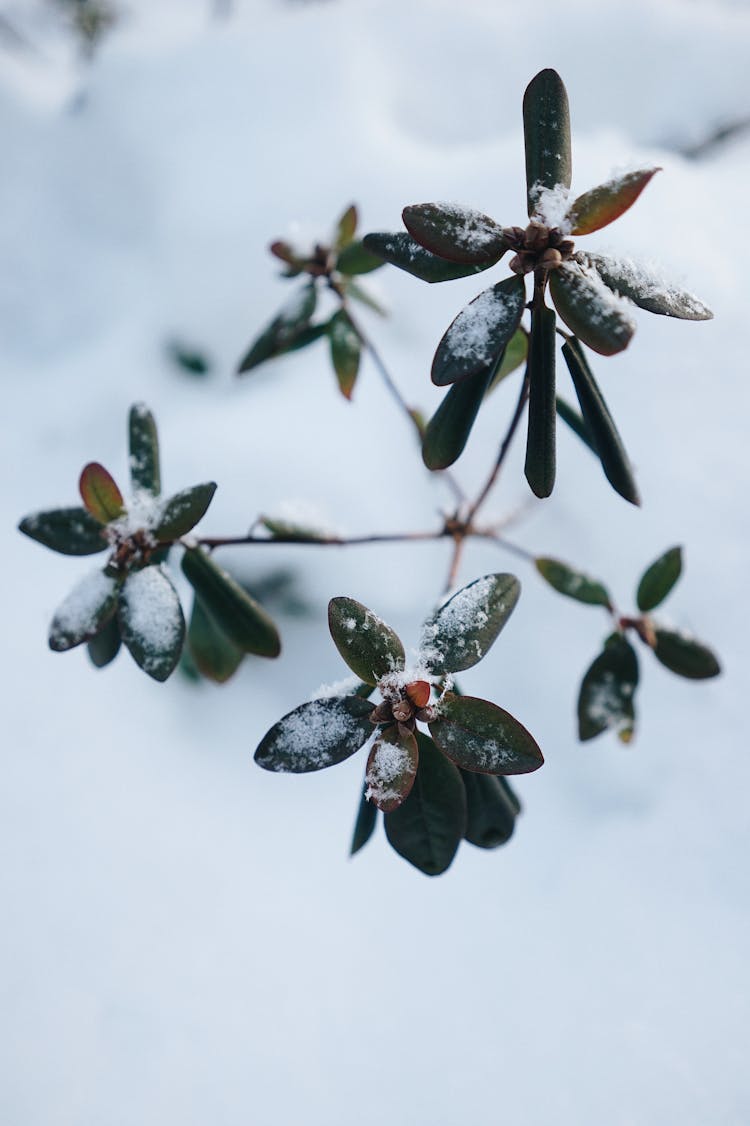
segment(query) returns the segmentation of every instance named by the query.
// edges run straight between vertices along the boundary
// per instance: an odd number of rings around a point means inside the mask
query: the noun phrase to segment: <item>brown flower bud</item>
[[[370,722],[374,724],[390,723],[394,719],[392,705],[387,701],[385,701],[374,707],[369,717]]]
[[[416,711],[416,719],[424,723],[429,723],[433,722],[437,715],[437,710],[432,704]]]
[[[549,240],[549,232],[546,227],[538,223],[532,222],[527,227],[524,233],[524,248],[529,251],[536,252],[540,252],[548,246]]]
[[[393,719],[402,724],[412,718],[414,711],[411,703],[407,700],[399,700],[392,708]]]
[[[562,256],[559,250],[549,248],[542,253],[541,264],[545,269],[550,270],[558,268],[562,263]]]
[[[406,695],[413,705],[417,708],[423,708],[429,701],[431,689],[430,685],[427,681],[419,680],[406,685],[405,689]]]

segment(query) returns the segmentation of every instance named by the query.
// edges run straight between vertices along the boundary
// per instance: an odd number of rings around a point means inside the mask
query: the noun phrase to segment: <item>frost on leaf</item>
[[[160,681],[166,680],[174,669],[181,653],[185,632],[185,624],[179,598],[165,570],[160,566],[149,566],[141,570],[131,573],[126,580],[120,596],[119,616],[123,641],[140,667],[149,675]]]
[[[55,651],[66,651],[95,636],[113,614],[116,608],[119,583],[101,570],[96,570],[83,577],[76,585],[55,613],[49,632],[49,646]]]
[[[369,718],[373,705],[358,696],[340,696],[314,700],[301,705],[289,713],[270,729],[256,750],[255,761],[265,769],[278,772],[306,773],[328,767],[344,760],[360,749],[374,733]]]
[[[484,291],[459,313],[439,343],[432,366],[432,381],[439,386],[445,386],[488,367],[497,358],[517,329],[523,310],[525,292],[522,279],[512,277]]]
[[[520,594],[520,585],[514,575],[506,574],[491,574],[476,580],[449,597],[424,624],[420,641],[419,660],[437,675],[465,670],[479,662],[490,648],[515,606]]]
[[[391,812],[403,802],[411,791],[416,775],[418,759],[417,744],[414,736],[410,735],[400,739],[386,731],[376,741],[368,758],[366,774],[366,797],[378,808],[384,812]]]
[[[705,320],[714,318],[711,310],[695,295],[669,282],[657,267],[641,264],[629,258],[617,258],[593,254],[580,255],[595,274],[599,276],[605,285],[646,311],[685,320]]]
[[[529,194],[533,204],[533,219],[540,222],[550,229],[557,228],[565,237],[571,233],[571,223],[569,214],[570,202],[570,189],[562,183],[558,183],[552,188],[547,188],[537,182],[531,189]]]

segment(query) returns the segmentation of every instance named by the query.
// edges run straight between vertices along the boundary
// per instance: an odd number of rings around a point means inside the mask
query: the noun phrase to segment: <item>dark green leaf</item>
[[[394,725],[382,729],[369,754],[366,771],[367,793],[370,801],[384,813],[392,812],[407,798],[414,784],[418,762],[417,742],[413,733],[400,733]]]
[[[341,309],[328,321],[328,330],[330,341],[332,363],[336,374],[340,390],[346,399],[351,399],[359,368],[361,349],[360,339],[345,309]]]
[[[370,839],[376,827],[378,810],[366,797],[366,786],[360,801],[350,849],[350,856],[355,855]]]
[[[122,639],[137,664],[150,676],[158,681],[164,681],[169,677],[178,663],[183,646],[185,633],[185,623],[178,595],[165,571],[160,566],[149,566],[128,576],[120,593],[118,616]]]
[[[157,527],[153,533],[159,541],[170,542],[188,533],[202,518],[210,504],[216,490],[216,483],[209,482],[187,488],[172,496],[165,504]]]
[[[598,453],[594,443],[593,438],[588,430],[582,417],[577,411],[558,395],[556,398],[556,410],[558,415],[589,449],[593,453],[598,457]]]
[[[666,667],[676,674],[691,679],[705,679],[714,677],[720,674],[721,668],[717,657],[709,648],[687,635],[674,631],[656,628],[654,652],[658,660]]]
[[[632,504],[640,505],[640,498],[629,459],[619,434],[600,389],[589,367],[580,343],[573,339],[563,343],[562,352],[573,381],[587,431],[591,435],[605,475],[616,492]]]
[[[106,524],[122,516],[125,512],[123,497],[115,481],[106,469],[98,463],[89,463],[84,468],[79,479],[79,490],[85,506],[89,513],[102,524]]]
[[[514,275],[482,292],[458,314],[441,339],[432,362],[431,379],[436,386],[445,386],[487,369],[488,365],[494,364],[518,329],[525,303],[525,285],[522,277]]]
[[[598,655],[585,674],[581,686],[578,702],[579,738],[583,741],[591,739],[610,728],[615,728],[621,741],[629,742],[633,734],[635,721],[634,694],[638,683],[639,675],[637,658],[634,650],[624,636],[616,632],[608,638],[602,652]]]
[[[89,640],[87,647],[89,658],[96,668],[104,667],[114,660],[121,648],[121,637],[117,617],[113,616],[104,626],[96,636]]]
[[[490,265],[498,261],[507,248],[502,227],[491,218],[475,210],[444,203],[426,203],[408,206],[403,210],[402,217],[409,234],[422,246],[432,253],[450,261],[474,265]]]
[[[294,293],[291,299],[255,341],[240,363],[237,372],[241,374],[253,369],[268,360],[300,346],[298,338],[308,326],[316,307],[317,292],[314,281],[310,280]],[[305,343],[310,343],[306,338]]]
[[[509,840],[514,830],[517,810],[507,793],[507,784],[498,776],[483,774],[470,771],[460,770],[465,787],[467,802],[467,824],[465,839],[475,846],[487,849],[496,848]]]
[[[449,261],[427,250],[406,232],[388,233],[379,232],[368,234],[363,241],[364,246],[387,262],[428,283],[437,283],[465,277],[481,272],[494,263],[468,264]]]
[[[590,348],[601,355],[613,355],[625,349],[633,336],[635,325],[623,301],[614,294],[594,271],[582,268],[580,264],[568,262],[551,272],[549,286],[552,299],[559,314],[574,334]]]
[[[544,579],[558,592],[586,604],[596,605],[611,609],[612,605],[608,591],[600,582],[558,560],[547,557],[538,557],[535,561],[536,568]]]
[[[528,362],[529,382],[529,404],[528,427],[525,467],[525,476],[536,497],[547,498],[553,490],[556,473],[556,408],[555,385],[555,334],[556,318],[553,310],[544,307],[533,310]]]
[[[563,82],[554,70],[545,69],[534,77],[525,92],[523,102],[523,114],[528,202],[528,214],[532,218],[539,195],[539,188],[553,190],[559,184],[566,188],[570,187],[572,171],[568,98]]]
[[[104,526],[84,508],[79,506],[39,512],[26,517],[19,523],[19,531],[54,551],[67,555],[78,556],[90,555],[103,551],[107,546]]]
[[[338,249],[342,248],[350,244],[354,238],[358,223],[358,212],[355,204],[351,204],[343,213],[337,222],[334,240],[334,246]]]
[[[532,772],[544,764],[542,753],[532,736],[512,715],[486,700],[447,693],[442,697],[439,707],[439,718],[429,724],[430,732],[437,746],[462,769],[484,773],[509,775]]]
[[[682,570],[682,549],[679,545],[666,551],[646,569],[639,582],[637,593],[637,606],[641,612],[651,611],[664,601],[680,577]]]
[[[161,489],[159,445],[156,424],[152,413],[143,403],[137,403],[132,406],[129,413],[129,464],[133,491],[144,490],[154,496],[158,496]]]
[[[369,609],[356,600],[344,596],[334,598],[329,602],[328,621],[331,635],[340,654],[349,667],[361,679],[372,686],[389,673],[404,668],[405,657],[403,646],[396,633]]]
[[[571,235],[580,235],[592,233],[611,223],[631,207],[656,172],[662,169],[656,168],[635,171],[619,176],[579,196],[569,207],[569,217],[572,223]]]
[[[265,611],[214,559],[199,548],[185,550],[182,561],[182,569],[205,608],[222,631],[244,652],[271,658],[277,657],[282,647],[275,624]]]
[[[498,384],[519,367],[527,360],[529,339],[527,333],[523,328],[519,328],[510,339],[503,353],[501,361],[487,391],[492,391]]]
[[[59,652],[66,651],[94,637],[116,612],[120,582],[103,571],[98,570],[84,576],[76,585],[55,613],[50,627],[48,640],[50,649]]]
[[[420,658],[435,675],[440,676],[465,670],[477,664],[487,653],[507,621],[520,596],[520,584],[514,575],[503,573],[495,573],[476,579],[451,596],[424,624],[420,640]]]
[[[187,649],[195,667],[201,675],[217,683],[224,683],[236,672],[245,654],[218,626],[196,596],[194,600],[187,636]]]
[[[331,697],[312,701],[302,704],[284,717],[268,731],[255,752],[255,762],[264,769],[279,772],[305,773],[319,770],[341,762],[361,748],[372,734],[373,728],[368,718],[373,708],[372,704],[356,695]]]
[[[417,733],[419,762],[416,779],[408,798],[394,811],[385,815],[385,830],[389,842],[397,853],[425,874],[432,876],[439,875],[449,867],[466,831],[467,815],[465,789],[458,769],[435,746],[432,740],[421,733]]]
[[[423,438],[422,457],[427,468],[431,470],[445,469],[454,463],[463,451],[497,365],[489,365],[486,370],[470,376],[451,386],[426,428]]]
[[[385,264],[382,257],[371,252],[364,246],[362,241],[357,240],[344,248],[338,256],[336,268],[340,273],[348,276],[365,274],[380,268]]]
[[[687,320],[705,320],[713,318],[713,314],[704,303],[692,294],[666,282],[656,273],[627,259],[621,260],[589,253],[580,255],[580,259],[594,269],[606,286],[630,300],[639,307],[652,313]]]

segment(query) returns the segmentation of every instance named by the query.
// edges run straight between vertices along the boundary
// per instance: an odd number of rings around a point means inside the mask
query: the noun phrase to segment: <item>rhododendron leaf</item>
[[[591,435],[587,428],[584,420],[580,414],[565,400],[558,395],[556,399],[556,410],[558,415],[586,446],[598,457],[598,453]]]
[[[365,247],[362,241],[358,240],[346,246],[337,257],[336,269],[341,273],[348,276],[366,274],[380,268],[384,265],[383,259],[378,255],[373,253]]]
[[[475,846],[486,849],[496,848],[506,843],[513,834],[517,812],[517,807],[508,795],[508,784],[500,776],[460,770],[466,793],[467,805],[467,823],[465,839]]]
[[[366,770],[367,797],[376,807],[385,813],[392,812],[408,797],[415,780],[418,762],[417,742],[414,733],[399,733],[397,726],[389,726],[381,731],[369,754]]]
[[[654,652],[658,660],[666,667],[676,674],[691,679],[705,679],[714,677],[720,674],[721,668],[717,657],[709,648],[688,635],[675,631],[660,628],[656,628]]]
[[[439,707],[439,717],[429,725],[430,732],[437,746],[457,765],[466,770],[483,773],[508,775],[532,772],[543,765],[543,757],[540,749],[530,733],[510,714],[489,701],[469,696],[459,696],[449,692],[442,697]]]
[[[239,364],[238,373],[242,374],[251,370],[268,360],[289,351],[298,346],[301,335],[308,326],[316,307],[317,291],[313,280],[303,285],[292,297],[273,320],[254,342]]]
[[[438,386],[445,386],[486,369],[499,358],[518,328],[525,304],[525,288],[523,278],[515,275],[483,291],[458,314],[441,339],[433,360],[431,374],[432,382]]]
[[[539,188],[553,189],[558,185],[570,188],[572,169],[569,112],[567,93],[560,77],[554,70],[545,69],[534,77],[524,93],[523,112],[528,208],[529,217],[533,216]]]
[[[538,557],[535,561],[536,567],[542,577],[558,592],[585,604],[601,606],[608,609],[612,607],[611,599],[607,590],[600,582],[558,560],[548,557]]]
[[[178,595],[170,579],[161,566],[149,566],[128,575],[120,592],[118,612],[119,626],[123,641],[136,662],[147,674],[158,681],[164,681],[171,675],[179,660],[184,643],[185,623]]]
[[[98,463],[89,463],[84,468],[79,479],[79,490],[85,506],[89,513],[103,524],[107,524],[123,515],[125,510],[123,497],[115,481],[106,469]]]
[[[139,403],[132,406],[129,413],[129,462],[130,474],[133,491],[144,490],[154,496],[158,496],[161,489],[159,445],[156,423],[153,414],[144,404]]]
[[[200,548],[185,550],[182,561],[182,569],[203,605],[220,629],[244,652],[271,658],[278,657],[282,646],[275,624],[263,608],[210,556]]]
[[[365,786],[360,800],[350,848],[350,856],[355,855],[370,839],[376,827],[378,811],[376,807],[367,799]]]
[[[328,622],[332,638],[340,654],[351,670],[364,682],[374,685],[387,674],[404,667],[405,657],[403,646],[396,633],[369,609],[354,599],[341,596],[330,600],[328,611]]]
[[[337,222],[334,240],[334,246],[338,249],[342,248],[350,244],[354,238],[358,223],[358,212],[355,204],[351,204],[346,209]]]
[[[242,661],[245,654],[220,628],[196,596],[194,600],[186,638],[188,651],[197,670],[205,677],[217,683],[225,683],[236,671]]]
[[[555,336],[556,318],[553,310],[544,307],[533,311],[528,360],[529,384],[528,427],[525,466],[525,475],[531,489],[538,498],[547,498],[553,490],[556,474],[556,408],[555,385]]]
[[[572,378],[587,431],[591,435],[605,475],[612,486],[623,498],[635,505],[640,505],[640,497],[634,478],[632,467],[619,434],[600,389],[587,362],[580,343],[574,339],[563,343],[562,352]]]
[[[121,581],[100,570],[85,575],[76,585],[55,613],[50,627],[48,639],[50,649],[59,652],[66,651],[93,638],[116,612]]]
[[[633,648],[624,636],[616,632],[607,639],[602,652],[598,655],[585,674],[581,686],[578,702],[578,715],[579,737],[582,741],[591,739],[610,728],[615,728],[620,739],[624,742],[629,742],[633,735],[635,720],[634,697],[639,677],[637,657]]]
[[[263,515],[258,518],[258,523],[263,525],[274,540],[296,542],[300,541],[309,542],[327,542],[331,538],[329,534],[285,519]]]
[[[95,667],[102,668],[112,662],[118,654],[121,647],[121,636],[117,617],[113,616],[94,637],[89,640],[87,646],[88,655]]]
[[[494,263],[470,264],[449,261],[425,249],[406,232],[389,233],[377,232],[366,235],[363,241],[365,248],[376,254],[385,261],[428,283],[436,283],[454,280],[478,273],[490,267]]]
[[[341,308],[331,319],[328,324],[332,363],[335,371],[340,389],[345,398],[351,399],[359,368],[361,348],[360,339],[346,311]]]
[[[585,235],[596,231],[612,222],[629,209],[655,174],[660,168],[655,168],[633,171],[617,177],[581,195],[571,204],[568,214],[572,224],[571,235]]]
[[[425,465],[432,470],[445,469],[456,461],[464,449],[495,369],[497,365],[489,365],[486,369],[464,379],[450,387],[442,402],[426,427],[423,438],[422,455]]]
[[[444,203],[425,203],[407,206],[402,213],[404,223],[409,233],[419,244],[432,253],[450,261],[474,265],[491,265],[498,261],[507,248],[502,227],[491,218],[475,210]]]
[[[371,703],[355,695],[330,697],[304,703],[286,715],[267,732],[255,752],[255,762],[264,769],[279,772],[304,773],[320,770],[345,760],[361,748],[372,734],[373,728],[368,718],[373,708]]]
[[[342,283],[345,293],[383,318],[388,315],[388,311],[376,298],[370,291],[363,286],[357,283],[353,278],[345,277]]]
[[[601,255],[585,253],[579,256],[593,269],[610,289],[627,298],[639,307],[652,313],[687,320],[705,320],[714,318],[711,310],[696,296],[665,281],[655,272],[628,259],[620,260]]]
[[[67,555],[78,556],[90,555],[103,551],[108,546],[105,537],[103,524],[82,506],[71,507],[44,511],[27,516],[19,523],[19,531],[54,551]]]
[[[681,546],[675,546],[664,553],[651,564],[642,575],[637,590],[637,607],[642,612],[649,612],[662,603],[671,591],[681,575],[682,569],[682,550]]]
[[[465,670],[475,665],[485,656],[507,621],[520,596],[520,583],[515,576],[505,573],[494,573],[474,580],[451,596],[424,623],[420,640],[420,660],[437,676]]]
[[[165,503],[154,535],[158,540],[166,542],[175,540],[189,532],[202,518],[210,504],[217,487],[215,482],[208,482],[187,488],[174,495]]]
[[[385,815],[384,821],[387,839],[397,853],[425,874],[432,876],[439,875],[449,867],[466,831],[467,815],[465,790],[460,773],[455,765],[440,752],[430,738],[420,732],[417,736],[419,760],[415,782],[408,797],[397,809]]]
[[[595,273],[576,264],[563,263],[560,268],[551,272],[549,284],[551,296],[556,308],[563,320],[577,337],[593,350],[602,355],[613,355],[625,349],[633,336],[635,325],[623,302],[613,293]]]

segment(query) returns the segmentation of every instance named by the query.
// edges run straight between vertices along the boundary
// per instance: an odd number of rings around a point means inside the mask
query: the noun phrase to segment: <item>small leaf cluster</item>
[[[618,628],[605,639],[602,649],[585,673],[580,689],[577,706],[579,739],[586,741],[613,728],[622,742],[631,742],[635,728],[635,694],[639,681],[639,666],[636,652],[627,635],[632,632],[654,655],[659,662],[676,674],[692,680],[710,679],[720,674],[721,668],[717,657],[707,646],[685,633],[668,628],[651,617],[651,611],[660,606],[675,586],[682,573],[682,549],[678,545],[664,552],[642,574],[636,591],[637,616],[622,616],[617,613],[610,595],[604,584],[556,559],[541,556],[535,560],[538,572],[558,592],[585,604],[602,606],[611,614]]]
[[[382,314],[383,310],[356,280],[358,276],[372,272],[384,264],[382,258],[368,250],[356,236],[358,221],[357,207],[352,203],[338,220],[332,239],[327,243],[318,243],[308,252],[297,249],[287,242],[278,240],[271,244],[270,252],[286,264],[283,276],[291,278],[304,277],[303,282],[271,322],[253,342],[239,364],[238,374],[247,373],[270,359],[308,346],[324,336],[328,339],[332,364],[341,394],[351,400],[359,370],[362,342],[347,305],[350,297]],[[323,321],[314,322],[321,288],[329,290],[338,300],[339,308]]]
[[[488,848],[508,840],[519,806],[503,777],[535,770],[543,764],[542,753],[530,733],[511,714],[487,700],[458,694],[452,676],[477,664],[491,647],[517,603],[521,586],[510,574],[489,574],[469,584],[451,596],[423,624],[417,663],[407,668],[404,646],[396,633],[371,610],[351,597],[332,598],[328,615],[330,634],[342,657],[359,682],[348,692],[316,698],[295,708],[269,730],[255,751],[255,761],[266,770],[303,773],[330,767],[366,747],[365,791],[356,826],[353,852],[369,839],[379,809],[385,816],[386,836],[396,852],[427,874],[439,874],[449,866],[462,838]],[[369,698],[377,687],[381,698],[376,705]]]
[[[580,404],[585,438],[599,456],[605,474],[616,491],[633,504],[639,501],[630,463],[603,396],[588,365],[583,345],[607,357],[625,349],[636,328],[630,313],[632,304],[654,313],[690,320],[710,319],[711,311],[695,297],[662,282],[656,275],[630,262],[577,251],[572,236],[591,234],[615,220],[632,205],[659,168],[650,168],[621,175],[570,200],[572,168],[568,99],[562,80],[554,70],[543,70],[528,85],[523,102],[528,221],[527,226],[504,226],[477,210],[444,203],[407,205],[402,214],[407,233],[371,233],[364,238],[364,246],[390,263],[432,284],[467,276],[493,267],[509,250],[511,276],[483,291],[459,313],[442,337],[432,362],[432,383],[450,388],[424,434],[423,458],[429,469],[445,469],[461,455],[488,389],[525,360],[529,411],[525,471],[530,488],[539,498],[551,495],[556,475],[556,332],[567,340],[562,349]],[[533,295],[527,307],[525,276],[533,276]],[[520,325],[526,307],[532,320],[528,334]],[[571,332],[558,328],[558,316]],[[548,292],[554,307],[545,304]]]
[[[281,650],[277,629],[263,609],[195,542],[184,540],[207,511],[216,489],[214,481],[192,486],[166,498],[162,497],[158,433],[153,415],[143,404],[136,404],[130,409],[128,426],[131,496],[127,502],[111,474],[98,462],[85,465],[78,484],[83,505],[42,511],[23,518],[18,530],[56,552],[77,557],[107,552],[105,565],[81,579],[55,613],[49,631],[49,648],[62,653],[85,643],[94,666],[105,667],[116,657],[123,643],[141,669],[157,681],[166,681],[178,664],[187,637],[193,662],[203,674],[221,682],[234,671],[246,652],[275,658]],[[181,566],[195,593],[189,630],[175,585],[165,565],[170,548],[178,542],[186,548]]]

